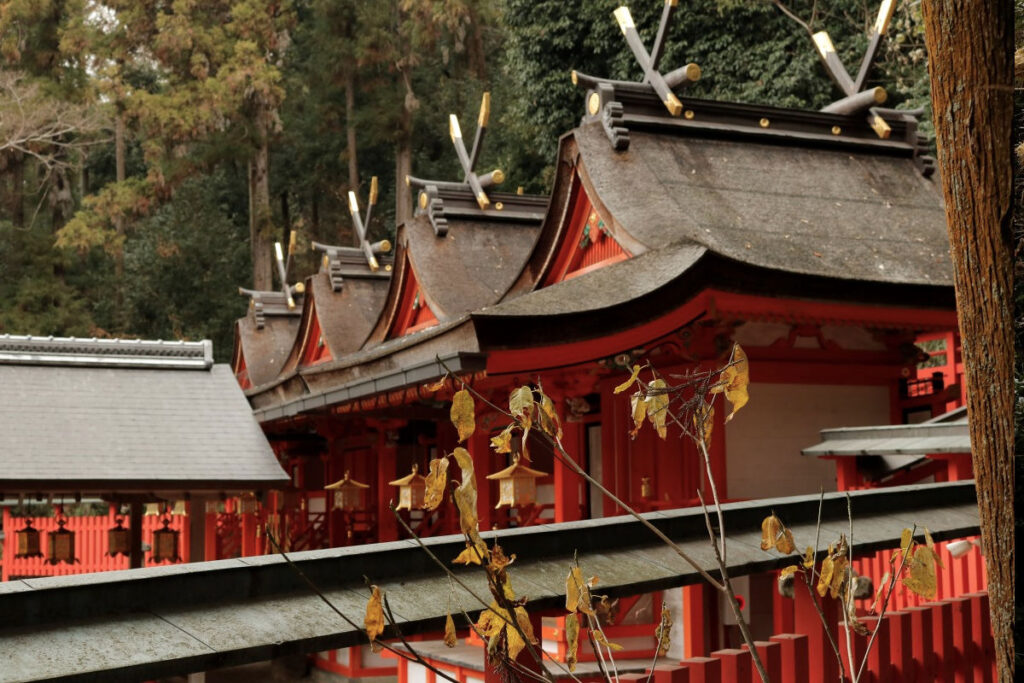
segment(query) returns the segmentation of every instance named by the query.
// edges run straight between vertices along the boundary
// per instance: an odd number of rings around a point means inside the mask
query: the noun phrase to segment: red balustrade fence
[[[17,517],[10,514],[9,508],[3,508],[4,543],[1,559],[3,581],[17,578],[59,576],[125,569],[129,568],[129,557],[122,555],[111,557],[108,553],[108,530],[116,526],[115,515],[97,516],[66,517],[65,529],[75,533],[75,564],[63,563],[49,564],[46,560],[48,538],[47,532],[58,530],[57,518],[51,517]],[[42,557],[16,558],[17,546],[17,530],[24,528],[28,519],[40,533]],[[172,515],[169,528],[181,532],[179,539],[179,553],[182,557],[182,562],[188,562],[189,536],[187,517],[180,515]],[[163,528],[163,516],[148,515],[143,517],[143,543],[152,546],[154,531]],[[144,559],[146,566],[152,566],[151,553],[145,552]],[[125,528],[129,527],[127,516],[121,516]]]

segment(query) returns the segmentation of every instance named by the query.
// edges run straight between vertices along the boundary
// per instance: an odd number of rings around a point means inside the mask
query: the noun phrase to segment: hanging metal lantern
[[[116,526],[108,530],[108,555],[112,557],[119,555],[130,556],[130,530],[123,527],[123,517],[115,517]]]
[[[56,564],[62,562],[72,564],[76,562],[75,553],[75,533],[64,528],[67,520],[61,516],[58,520],[58,530],[47,533],[48,539],[47,564]]]
[[[39,530],[32,527],[32,520],[27,518],[25,521],[25,527],[16,531],[17,551],[14,556],[19,559],[24,558],[42,557]]]
[[[182,559],[179,555],[179,542],[180,532],[169,528],[171,520],[168,516],[163,519],[163,528],[156,530],[153,534],[153,547],[151,557],[151,561],[155,563],[164,562],[177,562]]]
[[[546,473],[535,470],[520,464],[520,457],[518,453],[513,456],[513,463],[510,467],[488,476],[487,479],[499,481],[499,488],[500,498],[496,509],[506,505],[513,507],[528,505],[535,503],[536,499],[536,479],[547,475]]]
[[[647,476],[641,477],[641,497],[645,500],[651,500],[653,497],[653,486],[651,478]]]
[[[333,508],[348,511],[364,508],[365,490],[369,488],[369,485],[357,481],[350,478],[350,472],[346,469],[343,479],[326,486],[324,490],[330,490],[334,491],[334,501]]]
[[[399,510],[409,510],[421,508],[423,504],[425,491],[425,478],[418,474],[418,464],[413,464],[411,473],[405,477],[389,482],[390,485],[395,486],[399,488],[399,505],[394,509]]]

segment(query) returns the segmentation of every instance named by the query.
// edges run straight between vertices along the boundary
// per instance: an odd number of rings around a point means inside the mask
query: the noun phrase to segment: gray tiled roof
[[[268,488],[288,482],[228,366],[202,363],[207,346],[201,343],[196,350],[200,362],[189,366],[174,362],[144,367],[110,367],[107,358],[88,355],[97,346],[89,340],[50,340],[52,347],[44,363],[35,358],[8,358],[0,367],[0,492],[28,492],[147,491]],[[70,350],[69,364],[60,363],[61,350]],[[110,343],[105,348],[125,348],[131,345]],[[40,349],[22,350],[31,356]],[[172,346],[154,347],[158,353]]]
[[[834,428],[821,431],[822,442],[802,450],[805,456],[845,456],[874,455],[878,456],[971,453],[969,428],[966,413],[962,408],[921,424]]]

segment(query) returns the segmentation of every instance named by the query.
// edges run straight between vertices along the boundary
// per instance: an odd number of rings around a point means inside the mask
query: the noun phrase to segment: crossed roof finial
[[[367,230],[372,214],[372,210],[378,201],[379,189],[377,176],[372,176],[365,215],[361,215],[357,196],[354,190],[349,190],[347,196],[349,209],[359,246],[355,248],[329,245],[313,241],[311,245],[313,249],[324,253],[323,266],[328,273],[333,291],[341,291],[344,271],[343,259],[347,264],[353,265],[363,259],[372,274],[377,274],[381,267],[376,256],[390,252],[391,244],[387,239],[372,243],[368,241]],[[384,270],[390,271],[391,266],[386,264]],[[351,275],[359,273],[347,272]]]
[[[447,233],[447,220],[445,216],[444,203],[439,192],[471,192],[474,200],[481,211],[486,211],[493,206],[487,191],[491,188],[504,182],[504,173],[500,168],[479,176],[475,169],[488,126],[490,111],[490,92],[484,92],[482,98],[472,150],[467,151],[458,118],[454,113],[449,115],[449,134],[464,174],[463,180],[459,182],[436,181],[406,176],[406,185],[419,189],[418,210],[427,213],[438,237]]]
[[[280,242],[274,242],[275,262],[281,284],[281,292],[271,291],[262,291],[239,287],[239,294],[250,297],[250,306],[253,310],[258,330],[265,326],[265,317],[268,312],[274,312],[280,314],[284,312],[276,307],[286,306],[288,312],[295,311],[296,307],[295,295],[304,293],[305,289],[304,284],[300,282],[289,284],[288,275],[292,265],[296,242],[296,234],[293,229],[289,234],[288,247],[286,256]]]
[[[644,73],[641,83],[614,80],[586,75],[574,70],[571,74],[574,85],[587,88],[585,121],[600,120],[609,139],[616,150],[626,150],[629,145],[629,132],[623,121],[623,97],[628,99],[645,98],[654,94],[673,118],[684,115],[684,107],[674,90],[686,87],[700,79],[701,71],[697,64],[689,63],[666,74],[662,74],[659,68],[664,51],[667,33],[679,0],[665,0],[657,32],[650,53],[643,42],[627,6],[619,6],[613,14],[636,60]]]
[[[864,91],[864,85],[878,52],[883,37],[886,32],[895,8],[895,0],[882,0],[877,18],[868,35],[869,41],[856,78],[850,76],[836,51],[827,31],[822,30],[813,34],[812,38],[824,65],[830,76],[846,96],[821,109],[825,113],[852,114],[869,110],[869,123],[879,138],[887,139],[892,131],[882,113],[891,114],[896,110],[883,110],[878,107],[887,100],[887,94],[884,88],[878,86]],[[899,115],[908,114],[900,111]]]

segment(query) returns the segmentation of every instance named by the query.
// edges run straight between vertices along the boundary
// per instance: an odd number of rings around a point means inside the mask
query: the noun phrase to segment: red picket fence
[[[954,598],[930,602],[885,614],[883,621],[865,619],[872,630],[878,625],[880,630],[860,680],[864,683],[881,683],[898,680],[937,681],[974,681],[984,683],[995,680],[994,644],[990,628],[987,593],[976,592]],[[833,651],[813,652],[809,645],[811,638],[808,634],[779,634],[755,644],[772,681],[834,681],[839,677],[826,674],[822,667],[822,658],[831,658],[832,667],[836,667]],[[695,657],[676,664],[661,664],[655,667],[653,683],[707,683],[760,682],[760,677],[753,665],[750,653],[745,646],[741,649],[726,649],[710,653],[710,657]],[[854,661],[859,664],[870,637],[853,635]],[[649,671],[643,674],[629,674],[618,677],[620,681],[646,680]],[[845,662],[845,634],[840,628],[838,635]]]
[[[108,556],[108,530],[116,525],[115,515],[67,517],[65,526],[67,530],[75,532],[75,554],[77,562],[73,564],[61,563],[50,565],[45,558],[48,540],[47,532],[58,530],[57,518],[51,517],[16,517],[11,515],[8,507],[3,509],[3,519],[4,539],[0,580],[6,581],[19,578],[58,576],[125,569],[129,568],[129,558],[123,555]],[[28,558],[16,558],[17,546],[17,536],[16,531],[25,527],[26,520],[31,520],[32,526],[40,532],[42,557]],[[184,563],[188,561],[189,531],[186,516],[172,514],[170,528],[181,532],[178,549]],[[143,516],[143,543],[152,545],[153,532],[163,527],[163,517],[158,515]],[[150,554],[145,552],[144,558],[147,566],[151,565]],[[128,529],[128,517],[123,515],[123,526]]]

